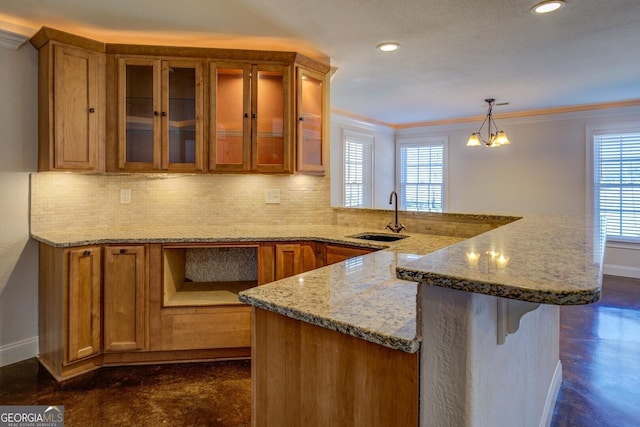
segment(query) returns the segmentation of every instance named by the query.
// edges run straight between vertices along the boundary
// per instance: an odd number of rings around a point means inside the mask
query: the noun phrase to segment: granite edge
[[[421,338],[418,334],[414,339],[405,339],[384,334],[364,328],[308,313],[250,297],[240,292],[238,297],[240,301],[257,308],[263,309],[317,326],[335,331],[389,348],[402,351],[408,353],[416,353],[420,347]]]
[[[601,293],[601,287],[587,290],[551,291],[528,289],[501,284],[492,283],[487,281],[483,282],[476,281],[434,273],[414,270],[402,267],[396,267],[396,278],[416,282],[421,284],[487,295],[504,298],[537,303],[556,305],[584,305],[594,303],[600,299]]]

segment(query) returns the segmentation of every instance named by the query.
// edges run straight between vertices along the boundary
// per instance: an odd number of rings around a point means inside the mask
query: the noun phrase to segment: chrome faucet
[[[393,200],[395,195],[395,223],[393,226],[390,222],[386,227],[386,228],[396,233],[400,233],[401,230],[405,229],[404,225],[398,223],[398,196],[396,192],[397,191],[392,191],[390,194],[389,204],[393,204]]]

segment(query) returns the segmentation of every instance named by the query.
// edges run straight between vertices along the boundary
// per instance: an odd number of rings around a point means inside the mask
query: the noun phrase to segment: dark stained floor
[[[251,401],[250,361],[241,361],[107,368],[58,384],[33,358],[0,369],[0,405],[65,405],[65,426],[212,426],[237,427],[250,425]],[[561,358],[563,366],[563,380],[552,423],[552,427],[640,427],[640,280],[605,276],[602,301],[592,305],[561,308]]]
[[[563,382],[555,409],[552,426],[601,427],[640,427],[640,280],[609,276],[604,276],[602,298],[597,304],[561,308],[560,355],[563,368]]]

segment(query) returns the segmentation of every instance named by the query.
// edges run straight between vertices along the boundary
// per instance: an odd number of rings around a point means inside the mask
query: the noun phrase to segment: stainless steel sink
[[[371,232],[366,232],[358,234],[347,236],[347,237],[359,239],[375,241],[384,242],[392,242],[400,240],[410,236],[404,235],[383,233]]]

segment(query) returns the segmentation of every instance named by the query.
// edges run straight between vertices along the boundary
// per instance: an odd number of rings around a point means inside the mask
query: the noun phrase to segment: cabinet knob
[[[248,118],[249,117],[248,113],[244,113],[244,118]]]
[[[126,249],[122,248],[121,248],[119,252],[121,253],[119,254],[126,254]]]
[[[251,117],[255,119],[256,118],[256,114],[254,113],[253,112],[251,116],[253,116]]]
[[[163,111],[161,114],[164,118],[167,114],[167,113]]]
[[[87,250],[86,249],[83,253],[83,256],[89,256],[91,255],[91,251]]]
[[[95,108],[91,107],[90,109],[89,107],[89,113],[93,113],[95,112]]]
[[[159,115],[158,111],[154,111],[153,115],[154,113],[154,116],[158,116]]]
[[[304,117],[299,117],[299,121],[302,122],[304,121]]]

